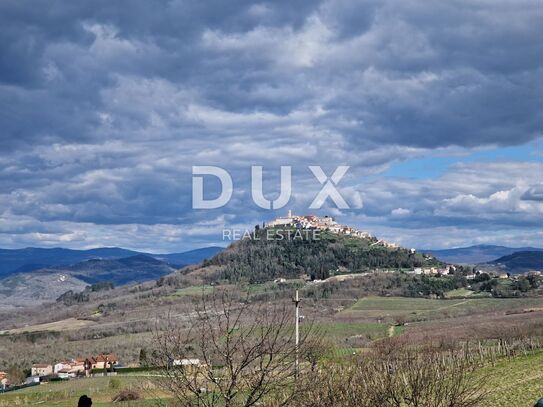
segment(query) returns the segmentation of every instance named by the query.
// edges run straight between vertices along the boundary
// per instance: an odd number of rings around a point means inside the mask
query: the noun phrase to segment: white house
[[[31,376],[39,376],[39,377],[53,374],[53,366],[49,364],[33,364],[31,370]]]
[[[77,377],[77,372],[71,369],[63,369],[59,371],[58,372],[57,374],[59,378],[64,379],[74,378]]]
[[[59,371],[66,369],[70,369],[72,368],[72,364],[70,362],[66,361],[62,362],[60,362],[56,363],[53,367],[53,372],[55,373],[59,373]]]
[[[283,226],[285,226],[293,224],[293,219],[289,218],[278,218],[272,221],[267,224],[268,227]]]
[[[172,363],[173,366],[200,366],[200,360],[198,359],[174,359]]]

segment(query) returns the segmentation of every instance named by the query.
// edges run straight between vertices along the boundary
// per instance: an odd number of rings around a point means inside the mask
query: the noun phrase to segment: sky
[[[543,69],[543,3],[539,0],[403,0],[267,1],[60,1],[38,2],[7,0],[0,2],[0,248],[20,248],[29,246],[81,248],[116,246],[161,253],[229,243],[222,240],[224,229],[245,229],[287,213],[327,215],[409,248],[446,248],[480,244],[543,247]],[[192,166],[216,166],[227,170],[233,181],[233,195],[226,206],[215,209],[192,208]],[[251,191],[251,165],[264,167],[264,196],[273,201],[279,194],[280,166],[292,167],[292,194],[287,206],[274,210],[262,209],[253,202]],[[339,165],[350,169],[335,186],[350,208],[340,210],[330,198],[318,211],[308,208],[322,186],[308,167],[318,164],[329,177]],[[208,200],[219,194],[218,183],[208,177],[204,183]]]

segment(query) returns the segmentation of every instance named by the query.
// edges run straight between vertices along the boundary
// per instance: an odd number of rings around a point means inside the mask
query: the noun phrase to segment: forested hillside
[[[313,239],[310,235],[295,239],[267,239],[267,231],[256,229],[254,238],[237,241],[224,251],[204,262],[204,266],[218,266],[221,270],[219,277],[224,280],[237,281],[261,282],[281,277],[294,278],[306,273],[312,279],[325,279],[332,275],[346,273],[360,273],[379,268],[393,269],[437,266],[441,264],[438,260],[401,248],[388,248],[378,244],[377,239],[353,237],[326,232],[319,234],[320,239]]]

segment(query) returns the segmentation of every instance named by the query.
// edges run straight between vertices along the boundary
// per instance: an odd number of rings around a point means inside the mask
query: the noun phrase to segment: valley
[[[116,372],[119,383],[110,388],[109,380],[98,375],[88,378],[70,378],[69,382],[95,396],[105,406],[120,388],[135,389],[144,399],[132,405],[146,405],[156,398],[168,401],[169,395],[158,390],[144,355],[156,352],[157,338],[165,324],[174,323],[181,332],[190,332],[194,327],[196,310],[203,304],[211,304],[225,294],[233,299],[232,310],[242,309],[246,306],[258,307],[260,316],[279,308],[288,324],[293,321],[292,297],[297,290],[300,296],[301,332],[315,330],[322,343],[321,364],[335,366],[336,362],[379,352],[382,347],[399,345],[460,351],[465,346],[489,353],[476,369],[482,376],[497,377],[504,355],[500,343],[520,349],[514,360],[522,370],[527,367],[524,359],[541,358],[543,330],[543,291],[539,274],[509,275],[498,272],[478,270],[478,266],[454,265],[427,254],[389,244],[367,234],[350,235],[341,231],[323,230],[318,241],[309,236],[297,241],[257,239],[235,241],[226,249],[190,265],[176,268],[160,259],[141,254],[113,259],[88,259],[81,262],[11,275],[2,282],[39,278],[37,286],[47,287],[42,276],[68,276],[61,282],[81,281],[54,299],[44,297],[39,304],[28,302],[19,307],[0,308],[0,371],[19,371],[29,375],[30,366],[53,365],[59,361],[78,360],[93,355],[113,355],[120,364]],[[37,388],[18,390],[0,397],[0,407],[17,397],[25,405],[59,402],[68,405],[76,395],[63,383],[50,382]],[[511,390],[506,382],[492,388],[496,406],[506,405]],[[255,229],[253,236],[268,234],[267,229]],[[243,326],[259,315],[249,315],[243,318]],[[201,357],[196,349],[185,357],[194,358]],[[535,386],[525,400],[537,397]],[[139,377],[137,387],[132,378]],[[96,393],[105,387],[109,390]],[[17,291],[15,282],[12,293]]]

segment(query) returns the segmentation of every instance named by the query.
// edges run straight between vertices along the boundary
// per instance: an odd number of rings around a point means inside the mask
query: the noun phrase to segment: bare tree
[[[26,376],[23,370],[19,367],[15,365],[11,365],[7,370],[7,374],[8,380],[11,385],[18,385],[24,382]]]
[[[329,355],[336,345],[325,337],[325,333],[317,329],[312,329],[312,333],[311,337],[307,338],[303,348],[300,352],[300,357],[302,361],[307,363],[311,372],[314,372],[320,363],[328,353]]]
[[[241,301],[225,291],[202,297],[188,323],[184,324],[170,317],[154,334],[154,350],[150,353],[154,366],[166,366],[158,377],[158,386],[172,395],[180,406],[222,406],[229,407],[262,405],[273,396],[275,406],[286,405],[295,393],[294,373],[295,343],[292,311],[284,305],[254,304],[246,299]],[[311,327],[302,330],[299,349],[300,353],[304,352]],[[197,364],[195,358],[201,359]]]

